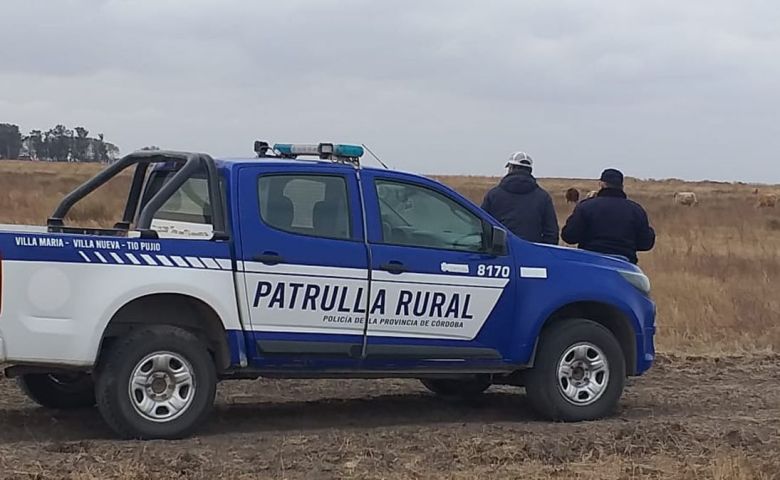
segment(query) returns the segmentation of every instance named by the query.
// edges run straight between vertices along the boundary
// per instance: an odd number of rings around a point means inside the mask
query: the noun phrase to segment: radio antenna
[[[369,152],[369,154],[379,162],[385,169],[389,169],[389,167],[365,144],[362,144],[362,146],[365,150]]]

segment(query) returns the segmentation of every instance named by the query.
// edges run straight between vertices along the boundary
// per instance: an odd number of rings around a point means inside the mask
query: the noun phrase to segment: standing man
[[[628,199],[623,190],[623,174],[617,169],[605,169],[600,178],[600,189],[596,197],[584,200],[576,207],[560,233],[564,241],[570,244],[577,244],[582,249],[607,254],[623,256],[633,263],[638,263],[637,251],[648,251],[653,248],[655,241],[655,233],[649,222],[646,212],[639,204]]]
[[[557,217],[550,195],[538,185],[532,173],[533,161],[530,156],[523,152],[513,153],[506,165],[508,172],[498,185],[490,190],[486,195],[482,204],[482,208],[498,220],[512,232],[519,237],[531,242],[553,244],[558,245],[559,233]]]

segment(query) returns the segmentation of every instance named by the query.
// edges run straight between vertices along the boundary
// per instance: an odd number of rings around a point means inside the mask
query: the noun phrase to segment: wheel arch
[[[100,342],[95,363],[97,365],[101,355],[113,340],[141,326],[156,325],[168,325],[183,328],[193,333],[205,343],[211,354],[218,372],[222,372],[231,365],[231,355],[224,323],[214,308],[201,299],[183,293],[154,293],[141,296],[127,302],[118,309],[111,318],[104,329]]]
[[[621,346],[626,362],[626,374],[631,375],[636,375],[638,350],[635,324],[631,317],[618,307],[607,303],[596,301],[576,301],[562,306],[551,313],[541,325],[536,336],[536,344],[544,331],[574,319],[582,319],[594,321],[608,329],[615,337]],[[530,365],[533,365],[537,351],[536,345],[530,359]]]

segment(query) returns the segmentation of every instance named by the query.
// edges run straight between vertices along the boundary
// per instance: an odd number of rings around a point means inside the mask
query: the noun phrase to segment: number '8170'
[[[491,265],[479,264],[477,271],[477,275],[482,276],[500,278],[509,278],[510,276],[511,270],[509,266],[495,265]]]

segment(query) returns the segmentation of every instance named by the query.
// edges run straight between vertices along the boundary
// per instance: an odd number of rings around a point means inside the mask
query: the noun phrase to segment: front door
[[[347,168],[329,166],[331,170],[317,173],[291,165],[278,172],[264,167],[244,167],[239,174],[240,247],[245,288],[244,301],[249,314],[254,343],[249,349],[257,367],[353,367],[357,365],[363,338],[363,318],[368,295],[367,256],[359,213],[358,190],[354,172]]]
[[[498,256],[487,253],[491,226],[478,209],[455,194],[433,183],[396,178],[389,174],[376,173],[365,186],[370,219],[375,221],[368,232],[372,257],[372,296],[385,296],[380,300],[374,299],[375,308],[368,329],[368,359],[406,358],[412,363],[443,366],[449,363],[462,367],[465,362],[501,362],[501,348],[514,323],[516,274],[510,254]]]

